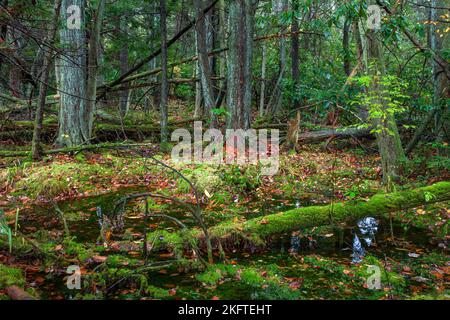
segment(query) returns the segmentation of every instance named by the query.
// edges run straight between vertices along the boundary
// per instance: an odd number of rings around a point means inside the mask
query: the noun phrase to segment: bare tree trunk
[[[350,40],[349,42],[350,37],[349,36],[351,23],[348,17],[345,21],[343,29],[343,41],[344,61],[344,71],[347,77],[350,76],[351,72],[350,59]]]
[[[253,33],[254,5],[253,0],[232,0],[229,5],[229,51],[227,55],[227,103],[229,114],[227,121],[227,127],[235,129],[246,129],[250,128],[251,103],[252,91],[251,68],[253,48]]]
[[[122,74],[128,71],[128,43],[127,39],[128,31],[128,19],[126,14],[120,17],[120,35],[122,43],[120,54],[120,70],[121,74]],[[121,118],[125,117],[128,111],[130,90],[124,90],[120,92],[120,99],[119,103],[120,111]]]
[[[99,0],[98,6],[93,18],[93,26],[91,32],[91,37],[89,42],[88,63],[87,96],[86,107],[89,117],[93,117],[96,110],[96,106],[97,86],[99,63],[100,49],[100,34],[102,26],[103,16],[105,4],[105,0]],[[88,119],[89,123],[93,123],[93,119]]]
[[[225,50],[220,54],[219,63],[219,77],[225,80],[220,80],[220,91],[218,95],[216,103],[216,107],[220,107],[222,103],[223,97],[225,93],[227,80],[226,79],[226,59],[227,55]],[[219,47],[222,48],[226,47],[226,43],[227,27],[225,9],[225,0],[220,0],[219,3]]]
[[[213,128],[215,125],[215,117],[211,110],[216,106],[214,104],[215,100],[212,86],[211,77],[212,74],[211,69],[211,65],[209,59],[207,45],[207,39],[206,20],[203,14],[203,0],[194,0],[194,3],[196,15],[196,33],[199,67],[202,91],[203,95],[204,107],[204,111],[206,115],[210,116],[212,120],[211,125]]]
[[[60,75],[61,103],[59,121],[59,128],[57,142],[60,146],[65,146],[69,147],[87,143],[91,140],[92,128],[92,116],[87,108],[86,99],[86,47],[85,20],[85,0],[62,0],[61,15],[63,23],[60,32],[61,45],[64,55],[60,55]],[[77,11],[68,12],[68,7],[78,8],[80,15],[79,22],[77,17],[71,16]]]
[[[261,86],[259,111],[259,115],[262,117],[264,115],[265,107],[265,100],[266,74],[267,55],[266,51],[267,49],[265,41],[262,44],[262,55],[261,76]]]
[[[300,77],[299,62],[299,37],[298,33],[299,29],[298,19],[297,16],[299,8],[299,0],[292,0],[292,10],[293,12],[291,28],[291,58],[292,78],[294,86],[295,91],[299,90]],[[293,108],[297,108],[301,105],[299,99],[294,99],[293,104]]]
[[[10,68],[9,73],[9,87],[12,96],[22,99],[23,97],[23,92],[22,73],[20,65],[13,64]],[[7,37],[7,41],[16,53],[15,52],[16,56],[19,48],[18,39],[17,41],[15,32],[13,28],[8,28]]]
[[[167,37],[167,24],[166,20],[167,16],[166,0],[160,0],[160,19],[161,41],[161,66],[162,70],[161,91],[160,105],[161,117],[161,145],[165,145],[168,141],[168,74]]]
[[[202,112],[201,108],[202,106],[202,86],[201,81],[196,81],[195,86],[195,102],[194,117],[198,117]],[[195,68],[194,73],[195,71],[194,78],[200,79],[199,78],[201,77],[200,72],[200,68],[198,59],[195,63]],[[196,51],[198,51],[197,46],[197,40],[196,43]]]
[[[44,55],[43,68],[41,76],[41,80],[39,86],[39,96],[36,111],[34,129],[33,133],[32,148],[32,157],[35,161],[41,159],[41,136],[43,120],[44,110],[46,102],[47,82],[48,84],[50,71],[52,60],[52,50],[48,48]],[[47,41],[53,46],[54,45],[58,27],[58,24],[61,6],[61,0],[57,0],[55,4],[53,23],[47,37]]]
[[[286,54],[287,50],[286,41],[285,37],[281,37],[279,41],[280,41],[279,46],[279,58],[280,56],[279,65],[279,81],[277,85],[274,89],[273,95],[274,99],[272,100],[273,104],[268,106],[268,110],[273,114],[278,113],[281,107],[283,100],[282,80],[283,80],[287,64],[287,56]],[[276,4],[277,6],[274,10],[280,15],[288,10],[288,5],[287,0],[278,0]],[[281,25],[280,33],[284,33],[286,29],[286,25]]]

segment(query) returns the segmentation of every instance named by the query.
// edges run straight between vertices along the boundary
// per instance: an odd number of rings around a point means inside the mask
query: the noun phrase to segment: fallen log
[[[368,216],[379,217],[384,216],[387,214],[424,205],[450,200],[450,182],[442,182],[429,186],[406,191],[402,191],[386,194],[378,194],[366,201],[362,200],[339,203],[323,206],[316,206],[300,208],[243,221],[234,222],[234,221],[221,223],[211,228],[209,232],[212,238],[224,240],[230,239],[243,238],[249,239],[258,243],[264,243],[263,239],[278,234],[294,231],[305,228],[328,225],[332,223],[336,224],[349,223]],[[193,235],[200,238],[200,232]]]
[[[37,300],[37,299],[25,291],[21,288],[15,285],[9,287],[8,288],[7,286],[6,291],[9,297],[13,300],[25,301],[26,300]]]
[[[333,129],[317,131],[304,132],[299,134],[299,142],[308,143],[315,143],[323,141],[329,139],[329,138],[342,139],[354,137],[354,138],[371,137],[371,129],[367,128],[368,129],[364,129],[349,127],[351,128]]]
[[[140,144],[136,143],[136,144],[112,143],[103,143],[99,144],[71,147],[63,148],[58,149],[46,150],[41,153],[44,155],[61,154],[68,153],[97,150],[104,149],[123,149],[137,147],[148,147],[155,146],[152,144],[144,143]],[[30,156],[30,151],[25,150],[23,151],[12,151],[0,150],[0,157],[25,157]]]

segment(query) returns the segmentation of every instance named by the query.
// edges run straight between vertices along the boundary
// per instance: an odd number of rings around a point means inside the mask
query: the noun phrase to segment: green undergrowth
[[[80,154],[74,158],[63,161],[54,160],[36,164],[25,162],[20,165],[7,168],[0,171],[0,184],[9,185],[13,190],[12,194],[17,195],[23,195],[32,198],[44,197],[49,199],[75,191],[79,193],[85,192],[90,193],[94,193],[101,189],[109,189],[113,181],[117,184],[137,184],[148,171],[143,165],[144,159],[134,159],[117,157],[107,153],[98,156],[94,159],[90,159]]]
[[[300,296],[296,291],[291,289],[288,285],[282,282],[282,278],[271,270],[258,269],[253,267],[221,264],[217,264],[210,267],[203,273],[196,275],[196,279],[202,283],[205,287],[213,290],[217,289],[219,294],[224,292],[229,294],[228,299],[235,298],[259,300],[257,299],[268,300],[289,300],[296,299]]]
[[[4,289],[7,287],[15,285],[22,287],[24,286],[26,282],[22,272],[20,269],[8,267],[4,265],[0,264],[0,289]]]

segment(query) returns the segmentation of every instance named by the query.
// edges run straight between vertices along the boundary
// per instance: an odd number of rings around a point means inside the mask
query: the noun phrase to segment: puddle
[[[230,254],[228,258],[243,266],[264,266],[274,264],[285,270],[287,275],[296,275],[295,266],[297,262],[291,255],[293,251],[299,256],[315,254],[327,258],[336,259],[350,265],[351,259],[353,234],[357,228],[356,225],[345,229],[340,233],[328,230],[326,234],[302,230],[273,237],[264,251],[256,251],[249,254],[249,250]],[[143,192],[145,188],[125,188],[113,193],[58,203],[59,209],[64,212],[71,235],[76,237],[78,242],[96,243],[99,237],[99,227],[96,209],[100,205],[105,214],[112,212],[116,203],[126,195]],[[154,286],[169,290],[174,287],[178,289],[177,298],[203,299],[211,296],[211,292],[205,289],[195,278],[195,274],[169,269],[166,273],[152,272],[148,273],[149,283]],[[25,233],[32,233],[39,230],[62,233],[63,227],[61,220],[52,206],[34,206],[33,208],[22,211],[19,218],[20,229]],[[36,273],[28,275],[29,283],[40,291],[43,299],[71,299],[77,294],[66,288],[64,270],[59,270],[56,274]],[[284,211],[302,206],[315,205],[311,198],[297,199],[284,199],[278,196],[260,202],[253,201],[248,205],[249,211],[247,218]],[[391,233],[389,221],[381,220],[375,239],[375,246],[368,249],[369,253],[380,257],[405,255],[407,250],[401,251],[395,246],[387,241]],[[124,229],[130,231],[135,240],[141,240],[143,231],[143,200],[134,200],[127,203],[125,210]],[[430,235],[425,229],[410,228],[406,231],[399,225],[394,225],[394,233],[397,239],[403,239],[411,246],[418,246],[424,250],[434,249],[429,243]],[[154,212],[170,215],[180,220],[188,226],[193,226],[194,222],[189,213],[175,205],[157,200]],[[232,283],[224,283],[215,294],[220,294],[222,299],[255,299],[254,292],[244,289],[239,289]],[[172,223],[158,219],[158,228],[175,229]],[[117,292],[113,291],[107,299],[124,298]],[[314,277],[314,273],[302,275],[304,277]],[[36,283],[36,278],[41,279],[40,283]],[[158,259],[152,255],[152,259]]]

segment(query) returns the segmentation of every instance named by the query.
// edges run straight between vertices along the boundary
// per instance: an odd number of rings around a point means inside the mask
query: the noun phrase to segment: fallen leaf
[[[104,263],[107,259],[107,257],[103,256],[93,256],[92,259],[95,263]]]
[[[170,296],[172,296],[176,295],[177,291],[176,289],[170,289],[172,290],[168,290],[170,291],[168,292]]]

